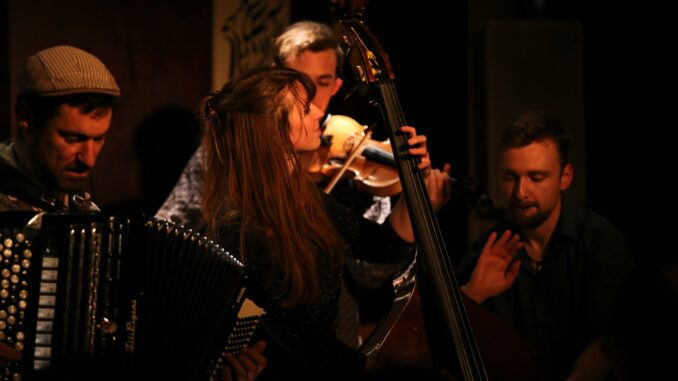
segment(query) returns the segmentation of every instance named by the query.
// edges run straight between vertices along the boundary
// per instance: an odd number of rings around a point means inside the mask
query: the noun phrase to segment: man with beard
[[[36,53],[27,59],[22,68],[19,79],[19,92],[15,108],[18,130],[18,139],[0,142],[0,211],[98,211],[85,189],[90,172],[102,147],[111,122],[113,104],[120,95],[120,90],[111,73],[99,59],[87,52],[70,46],[56,46]],[[0,366],[6,365],[8,361],[21,359],[21,353],[12,347],[0,342]]]
[[[0,142],[0,211],[99,211],[85,190],[90,172],[102,147],[111,122],[113,104],[120,94],[120,90],[111,73],[99,59],[87,52],[70,46],[57,46],[34,53],[22,66],[19,81],[19,91],[15,109],[18,128],[18,139]],[[20,352],[0,341],[0,366],[6,365],[9,360],[20,360]]]
[[[18,128],[18,137],[16,141],[6,141],[0,144],[0,210],[68,211],[79,210],[97,210],[86,190],[90,173],[102,147],[111,122],[113,104],[120,94],[120,90],[113,76],[99,59],[87,52],[70,46],[56,46],[34,53],[23,65],[19,81],[19,91],[15,109]]]
[[[554,117],[548,114],[529,111],[518,116],[504,133],[500,150],[500,184],[508,206],[506,223],[493,229],[474,245],[458,266],[461,288],[472,299],[486,306],[513,327],[535,347],[553,379],[563,380],[572,374],[573,365],[588,343],[606,335],[615,300],[633,268],[628,244],[622,233],[601,216],[575,202],[563,194],[573,180],[573,166],[568,160],[567,149],[569,137]]]

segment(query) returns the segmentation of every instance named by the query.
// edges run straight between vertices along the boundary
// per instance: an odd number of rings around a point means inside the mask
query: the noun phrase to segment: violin
[[[355,120],[347,116],[339,115],[329,115],[323,124],[324,130],[321,139],[321,146],[316,151],[304,152],[300,155],[300,161],[302,166],[316,183],[328,183],[324,190],[328,194],[340,178],[352,178],[360,188],[376,196],[393,196],[401,193],[402,189],[396,163],[389,139],[381,141],[371,139],[371,132],[368,126],[360,124]],[[492,201],[479,185],[470,178],[445,177],[452,184],[452,198],[463,200],[469,211],[477,207],[492,208]]]
[[[321,146],[317,151],[301,153],[300,158],[301,164],[317,183],[328,183],[324,190],[328,194],[340,178],[352,178],[359,187],[376,196],[392,196],[402,192],[398,172],[389,140],[379,141],[371,139],[371,132],[368,126],[362,125],[352,118],[341,115],[331,115],[325,120]]]

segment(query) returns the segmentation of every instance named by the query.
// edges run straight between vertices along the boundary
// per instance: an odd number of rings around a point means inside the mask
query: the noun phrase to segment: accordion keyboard
[[[22,360],[0,369],[0,381],[30,380],[43,371],[53,372],[83,359],[93,359],[114,369],[128,369],[140,379],[150,378],[209,379],[215,360],[221,353],[234,326],[242,303],[239,299],[244,293],[244,267],[240,262],[210,240],[179,225],[151,218],[92,214],[48,214],[34,216],[29,223],[5,224],[5,216],[0,216],[0,341],[22,353]],[[185,365],[165,370],[168,363]]]

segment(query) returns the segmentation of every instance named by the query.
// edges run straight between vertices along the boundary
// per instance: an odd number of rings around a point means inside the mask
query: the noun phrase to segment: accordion
[[[72,378],[72,371],[92,368],[105,374],[112,371],[124,378],[206,380],[213,376],[216,363],[235,325],[244,292],[244,267],[240,262],[213,242],[190,230],[167,221],[139,216],[117,216],[88,213],[76,214],[6,212],[0,214],[0,341],[22,352],[23,359],[1,370],[1,380],[32,380],[51,373]]]

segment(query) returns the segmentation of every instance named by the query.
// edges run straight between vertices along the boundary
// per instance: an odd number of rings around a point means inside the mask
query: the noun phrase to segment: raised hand
[[[469,282],[460,289],[478,303],[484,302],[487,298],[495,296],[503,292],[510,287],[517,275],[520,267],[520,262],[514,258],[516,254],[523,246],[518,235],[506,230],[498,240],[496,232],[491,233],[483,248],[472,274]]]

